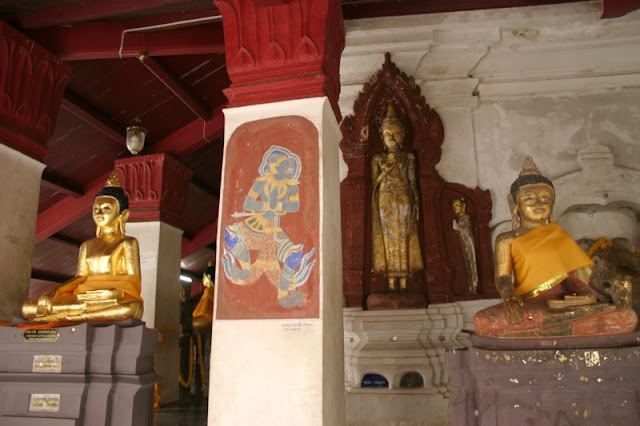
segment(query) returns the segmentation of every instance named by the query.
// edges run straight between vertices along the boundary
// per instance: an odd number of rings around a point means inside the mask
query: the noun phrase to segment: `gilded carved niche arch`
[[[441,157],[441,147],[444,140],[444,126],[437,112],[429,107],[413,79],[400,71],[387,53],[382,67],[363,88],[354,104],[354,114],[345,118],[341,125],[342,136],[341,149],[349,169],[348,177],[341,183],[344,306],[365,306],[368,295],[387,292],[386,278],[382,275],[371,273],[371,199],[372,195],[370,163],[373,155],[383,150],[383,144],[378,130],[387,110],[387,105],[391,102],[406,131],[402,148],[416,155],[421,205],[419,230],[425,269],[414,274],[408,282],[408,294],[423,294],[429,304],[497,296],[493,283],[493,265],[489,225],[492,204],[489,192],[465,187],[459,184],[444,181],[435,168]],[[454,215],[451,209],[451,199],[464,196],[467,206],[467,213],[471,215],[476,246],[479,282],[477,294],[469,294],[463,258],[461,254],[458,239],[452,228]]]

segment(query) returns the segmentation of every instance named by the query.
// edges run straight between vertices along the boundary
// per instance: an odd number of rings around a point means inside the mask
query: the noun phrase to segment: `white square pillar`
[[[216,274],[216,290],[212,338],[208,421],[210,425],[266,424],[271,425],[340,425],[345,424],[342,305],[342,271],[338,147],[342,136],[328,99],[321,97],[234,108],[225,110],[225,147]],[[299,256],[307,255],[308,278],[298,287],[303,278],[304,260],[299,262],[285,249],[301,245]],[[224,235],[227,229],[243,229],[241,238],[232,241]],[[279,212],[279,225],[269,218],[269,209]],[[265,194],[279,194],[278,202],[270,203]],[[285,264],[293,265],[295,279],[286,273]],[[278,172],[287,175],[285,179],[274,178]],[[233,251],[233,266],[227,261]],[[249,250],[242,254],[242,245]]]
[[[162,339],[158,347],[156,358],[156,371],[162,378],[159,385],[160,403],[164,404],[177,401],[179,397],[179,383],[178,378],[179,358],[180,308],[179,304],[181,245],[183,231],[160,221],[130,223],[126,225],[126,233],[139,241],[142,285],[141,295],[144,301],[144,311],[142,319],[148,327],[159,330]]]
[[[45,165],[0,143],[0,182],[3,182],[0,209],[0,268],[2,272],[2,298],[0,298],[0,321],[11,321],[13,317],[22,318],[21,309],[23,303],[27,300],[30,280],[41,178]]]

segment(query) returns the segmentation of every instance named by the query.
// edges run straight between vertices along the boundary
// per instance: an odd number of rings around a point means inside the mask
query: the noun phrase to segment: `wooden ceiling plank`
[[[175,77],[158,61],[146,55],[142,55],[138,57],[145,66],[150,71],[169,89],[195,114],[202,120],[207,121],[211,119],[211,115],[204,105],[183,86],[179,80]]]
[[[42,241],[91,212],[94,195],[102,189],[111,171],[107,173],[84,187],[84,195],[77,198],[68,196],[54,205],[38,214],[35,237],[36,244]]]
[[[55,283],[61,283],[65,282],[71,278],[73,277],[63,277],[55,275],[43,273],[33,270],[32,269],[31,275],[31,279],[50,282]]]
[[[50,235],[49,240],[52,241],[62,244],[66,246],[69,246],[76,249],[80,247],[82,243],[70,239],[57,234],[55,234],[51,236]]]
[[[118,145],[126,145],[125,133],[119,130],[114,126],[105,118],[95,111],[83,101],[75,96],[71,92],[67,91],[62,102],[62,107],[78,117],[80,119],[105,135],[110,139],[118,143]]]
[[[64,61],[108,59],[114,59],[130,57],[137,57],[140,53],[145,52],[150,56],[176,56],[224,53],[223,27],[221,23],[205,23],[200,25],[175,29],[162,29],[146,32],[126,27],[123,23],[105,22],[90,22],[26,32],[28,36]]]
[[[63,181],[63,179],[59,177],[45,171],[42,176],[41,184],[51,190],[76,198],[78,198],[84,195],[82,189]]]
[[[188,7],[191,5],[185,5],[178,11],[134,17],[130,19],[122,21],[127,28],[147,27],[172,26],[172,27],[199,24],[206,22],[217,21],[221,22],[222,18],[219,10],[211,1],[208,5],[198,4],[194,4],[192,8]]]
[[[128,0],[89,0],[81,3],[65,5],[22,13],[16,16],[17,19],[23,29],[41,28],[84,21],[104,19],[123,14],[138,12],[158,7],[183,3],[187,3],[191,0],[138,0],[134,1]]]
[[[165,152],[177,158],[181,158],[195,151],[201,147],[219,138],[224,133],[224,119],[223,110],[226,106],[226,104],[215,109],[211,114],[211,119],[204,121],[200,119],[195,120],[160,141],[156,142],[150,147],[150,151],[156,153]]]

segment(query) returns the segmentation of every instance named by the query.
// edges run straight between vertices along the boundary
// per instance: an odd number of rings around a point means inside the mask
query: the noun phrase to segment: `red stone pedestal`
[[[389,293],[383,294],[376,293],[368,295],[366,303],[368,310],[380,310],[403,309],[421,309],[426,307],[426,299],[424,295],[412,293]]]
[[[561,347],[571,344],[570,340],[548,339],[542,349],[482,349],[475,347],[454,350],[446,352],[446,362],[450,377],[450,405],[453,410],[453,425],[546,425],[550,424],[611,425],[640,425],[640,404],[637,397],[637,390],[640,386],[640,347],[638,343],[638,332],[627,335],[596,337],[590,346],[585,338],[579,338],[578,348]],[[613,345],[617,343],[623,347],[598,347],[604,337],[606,344]],[[506,339],[495,339],[498,345],[504,344]]]

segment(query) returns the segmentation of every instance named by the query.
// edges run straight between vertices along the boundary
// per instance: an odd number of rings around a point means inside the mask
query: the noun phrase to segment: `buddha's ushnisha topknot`
[[[124,189],[121,187],[120,180],[116,171],[114,170],[109,176],[106,182],[105,186],[101,191],[97,193],[94,199],[100,196],[109,196],[114,198],[118,201],[119,207],[119,213],[121,213],[129,207],[128,198],[125,193]]]
[[[548,185],[555,190],[551,181],[547,178],[543,176],[530,156],[527,156],[524,162],[518,178],[511,184],[510,192],[514,200],[517,198],[517,194],[520,189],[521,188],[526,185],[542,183]]]

